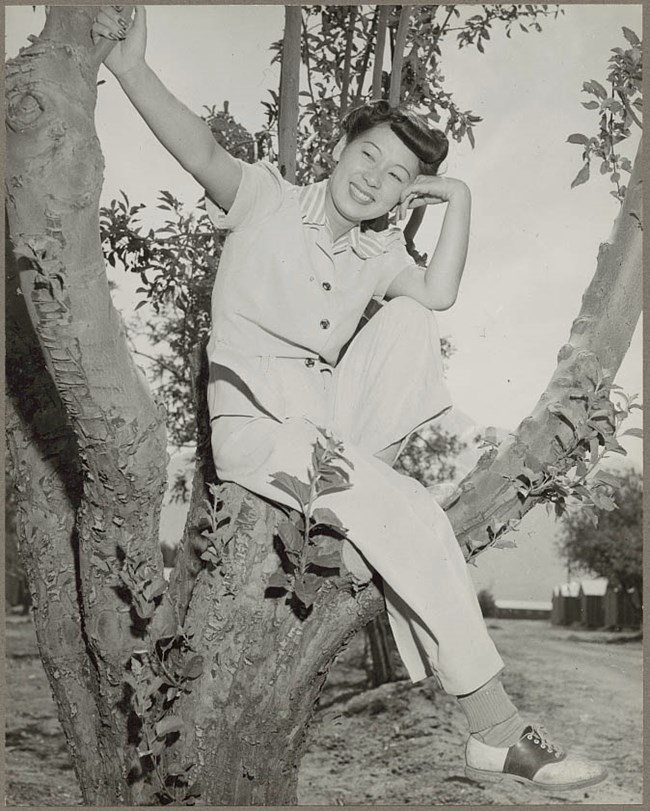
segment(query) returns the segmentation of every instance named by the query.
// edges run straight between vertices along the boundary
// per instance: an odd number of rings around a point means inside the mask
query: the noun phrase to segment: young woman
[[[470,192],[462,181],[435,175],[448,150],[445,136],[408,111],[379,102],[356,109],[345,120],[334,171],[326,181],[300,188],[285,181],[275,167],[265,162],[250,165],[235,159],[215,142],[207,126],[169,93],[145,62],[145,9],[137,6],[132,26],[120,16],[120,6],[100,10],[92,33],[119,42],[104,61],[158,139],[206,190],[215,226],[229,231],[220,262],[212,302],[209,397],[215,465],[221,481],[233,481],[262,496],[296,507],[293,497],[271,483],[274,474],[281,471],[307,481],[314,445],[327,430],[341,442],[350,464],[350,488],[321,496],[321,506],[332,508],[346,528],[343,561],[356,577],[367,580],[371,568],[382,576],[388,613],[398,648],[413,681],[433,675],[446,691],[457,696],[470,724],[465,760],[468,775],[481,780],[514,780],[554,791],[579,788],[599,782],[606,774],[599,766],[563,752],[538,725],[525,723],[503,689],[499,675],[504,665],[485,627],[465,562],[443,509],[419,482],[396,473],[391,466],[410,433],[448,408],[451,402],[442,378],[439,338],[432,311],[450,308],[456,298],[466,258],[470,216]],[[431,204],[447,204],[442,231],[427,269],[413,264],[397,226],[376,232],[363,226],[393,212]],[[340,355],[371,299],[389,300]]]

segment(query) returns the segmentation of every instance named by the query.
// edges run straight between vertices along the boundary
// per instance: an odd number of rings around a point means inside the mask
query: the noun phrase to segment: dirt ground
[[[503,681],[513,698],[527,716],[542,721],[553,736],[572,751],[586,753],[608,765],[610,776],[605,783],[587,790],[560,795],[541,794],[522,786],[481,785],[471,782],[463,775],[463,746],[466,735],[465,721],[454,700],[426,682],[413,686],[405,680],[367,690],[362,636],[357,637],[335,664],[321,698],[300,773],[299,796],[300,804],[337,805],[453,805],[642,804],[642,644],[623,635],[555,628],[543,621],[499,620],[488,623],[508,668]],[[7,620],[6,647],[6,805],[19,806],[68,806],[82,803],[49,690],[38,656],[30,618],[10,615]]]

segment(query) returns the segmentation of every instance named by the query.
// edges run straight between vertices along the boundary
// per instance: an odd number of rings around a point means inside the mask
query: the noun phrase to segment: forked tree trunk
[[[126,779],[136,760],[134,730],[129,730],[125,662],[179,624],[195,649],[184,656],[193,676],[171,710],[180,723],[180,737],[160,762],[161,775],[171,772],[170,760],[192,765],[191,775],[201,783],[200,803],[214,805],[291,804],[296,801],[297,770],[315,702],[332,661],[347,639],[382,608],[381,596],[373,585],[356,594],[344,578],[325,580],[310,615],[300,620],[282,597],[266,595],[266,586],[279,561],[273,542],[276,523],[284,513],[233,485],[221,487],[222,513],[231,518],[218,529],[212,564],[197,561],[203,546],[205,480],[211,478],[209,438],[202,384],[197,387],[201,433],[192,502],[179,562],[150,624],[134,621],[131,591],[158,579],[163,568],[157,529],[166,468],[164,420],[126,349],[121,323],[111,304],[98,235],[98,207],[102,161],[92,122],[97,69],[106,47],[94,47],[88,38],[94,9],[51,6],[43,35],[9,65],[7,74],[8,122],[7,202],[16,277],[8,276],[8,299],[13,325],[8,331],[10,416],[10,449],[17,478],[20,541],[32,592],[40,650],[87,805],[155,803],[160,784]],[[616,371],[636,323],[640,253],[638,174],[636,169],[612,245],[601,250],[597,282],[585,300],[585,319],[575,323],[570,349],[561,352],[560,382],[552,382],[551,400],[595,364]],[[521,505],[500,477],[505,470],[515,477],[526,457],[522,444],[542,460],[559,425],[540,408],[520,429],[520,439],[466,481],[464,498],[450,513],[462,541],[482,539],[488,519],[521,512]],[[607,311],[615,328],[603,323]]]

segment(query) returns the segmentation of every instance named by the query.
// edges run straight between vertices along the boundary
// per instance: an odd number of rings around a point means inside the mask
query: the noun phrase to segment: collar
[[[357,225],[334,242],[334,248],[335,252],[343,250],[349,245],[357,255],[364,259],[375,257],[387,252],[394,243],[402,238],[402,231],[396,226],[391,226],[382,232],[364,231]],[[327,221],[325,205],[328,179],[306,186],[298,187],[298,200],[303,223],[308,226],[318,228],[330,228]]]

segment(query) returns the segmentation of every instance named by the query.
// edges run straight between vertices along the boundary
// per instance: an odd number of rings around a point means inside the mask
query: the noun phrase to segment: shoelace
[[[551,754],[555,754],[556,757],[560,757],[564,752],[560,746],[549,739],[549,736],[547,731],[543,725],[539,725],[532,728],[532,733],[529,733],[528,737],[533,739],[536,743],[540,744],[542,748],[546,748]]]

